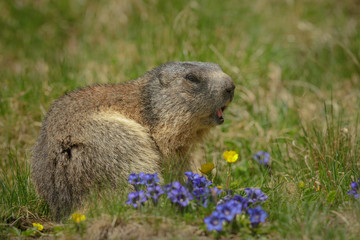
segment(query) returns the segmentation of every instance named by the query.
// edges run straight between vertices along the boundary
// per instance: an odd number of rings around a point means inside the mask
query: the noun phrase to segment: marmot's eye
[[[199,80],[194,74],[190,73],[191,74],[187,74],[185,78],[190,81],[198,83],[199,82],[201,82]]]

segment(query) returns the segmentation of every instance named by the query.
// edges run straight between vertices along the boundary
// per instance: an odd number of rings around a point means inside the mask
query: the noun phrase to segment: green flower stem
[[[228,163],[228,167],[227,178],[226,186],[226,190],[228,190],[230,182],[231,172],[231,165],[232,164]]]

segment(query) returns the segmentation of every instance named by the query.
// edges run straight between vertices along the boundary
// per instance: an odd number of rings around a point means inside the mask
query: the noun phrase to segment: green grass
[[[52,102],[67,91],[90,84],[123,82],[136,78],[157,65],[173,60],[206,61],[219,63],[236,83],[236,96],[226,115],[226,122],[220,127],[216,128],[195,155],[203,162],[214,161],[217,173],[216,184],[225,185],[226,171],[221,155],[224,150],[237,150],[241,159],[234,167],[232,188],[259,187],[270,197],[263,207],[269,214],[262,236],[251,235],[243,229],[225,236],[236,235],[247,238],[292,239],[356,239],[360,234],[360,200],[346,194],[352,181],[360,177],[360,17],[360,7],[353,1],[320,0],[316,1],[261,1],[172,1],[157,0],[117,1],[112,0],[96,1],[16,1],[6,0],[0,2],[0,231],[0,238],[19,236],[32,226],[32,222],[42,222],[45,228],[43,235],[71,238],[94,236],[102,229],[128,231],[128,236],[172,239],[217,237],[204,231],[203,218],[209,214],[209,210],[193,211],[180,214],[167,203],[161,208],[148,207],[138,212],[125,205],[126,194],[110,193],[100,200],[95,196],[89,200],[89,206],[83,210],[87,217],[80,231],[69,221],[61,225],[53,223],[48,208],[37,196],[30,180],[29,165],[30,150],[39,133],[43,117]],[[272,170],[270,174],[255,163],[251,156],[259,150],[266,150],[272,154]],[[168,169],[163,170],[169,178],[177,174]]]

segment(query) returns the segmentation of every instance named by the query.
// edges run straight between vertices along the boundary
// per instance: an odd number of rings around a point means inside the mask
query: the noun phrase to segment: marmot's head
[[[167,121],[179,123],[192,124],[200,128],[207,128],[221,124],[224,122],[223,112],[233,99],[235,86],[233,81],[228,75],[224,73],[219,65],[213,63],[195,62],[169,62],[151,71],[145,76],[149,81],[144,92],[144,97],[143,101],[145,104],[146,119],[151,122],[150,125],[156,125],[156,121]]]

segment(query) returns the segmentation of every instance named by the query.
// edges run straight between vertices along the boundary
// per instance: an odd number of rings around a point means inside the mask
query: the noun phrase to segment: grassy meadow
[[[1,0],[0,6],[0,239],[58,238],[63,239],[249,239],[358,239],[360,235],[360,200],[348,194],[351,182],[360,177],[360,2],[356,0],[283,0],[224,1],[106,0],[102,1],[84,0]],[[214,162],[216,169],[215,185],[226,186],[226,165],[221,153],[227,150],[234,150],[239,153],[239,160],[233,164],[231,187],[234,191],[248,187],[259,187],[269,198],[262,206],[269,216],[256,233],[246,228],[221,233],[207,232],[203,220],[212,211],[204,208],[180,213],[168,203],[158,208],[148,205],[139,211],[125,204],[128,195],[121,193],[107,193],[100,199],[91,195],[86,208],[78,210],[87,217],[81,224],[74,224],[71,219],[60,224],[52,221],[48,206],[38,197],[31,182],[29,169],[31,148],[38,137],[44,115],[53,101],[67,91],[97,83],[118,83],[134,79],[156,66],[169,61],[202,61],[218,63],[233,79],[236,85],[235,99],[225,114],[225,123],[214,129],[194,155],[199,163]],[[258,165],[253,156],[259,149],[271,153],[271,172]],[[32,223],[41,223],[45,228],[41,231],[31,231]],[[173,166],[164,169],[165,175],[173,175]]]

